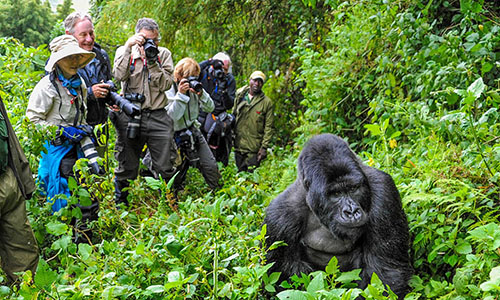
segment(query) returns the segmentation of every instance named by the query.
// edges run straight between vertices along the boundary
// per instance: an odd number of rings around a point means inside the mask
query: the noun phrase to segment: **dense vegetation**
[[[68,219],[79,214],[78,209],[64,209],[54,216],[39,193],[27,202],[30,219],[41,249],[41,260],[34,282],[27,273],[18,291],[0,285],[0,298],[21,299],[202,299],[210,298],[259,299],[274,291],[277,275],[266,275],[265,248],[261,246],[265,232],[261,227],[265,206],[295,178],[296,158],[304,142],[315,133],[331,132],[346,138],[365,162],[391,174],[400,190],[412,237],[412,256],[416,273],[411,282],[412,290],[407,299],[498,299],[500,292],[500,245],[499,198],[500,168],[499,111],[500,23],[496,1],[451,0],[417,1],[289,1],[282,3],[271,1],[149,1],[94,1],[93,13],[97,18],[97,35],[110,54],[132,33],[134,21],[146,14],[158,20],[162,28],[162,44],[170,48],[176,61],[187,55],[201,60],[224,48],[232,56],[239,86],[244,84],[250,71],[256,68],[264,69],[270,77],[263,90],[275,101],[277,117],[275,147],[265,163],[254,173],[237,173],[233,163],[223,170],[224,187],[215,193],[209,192],[198,171],[190,170],[187,188],[176,204],[165,183],[141,177],[131,186],[132,208],[118,211],[113,204],[112,170],[104,177],[85,174],[84,161],[76,167],[82,170],[85,184],[72,183],[72,203],[98,197],[101,203],[100,218],[93,226],[96,233],[91,245],[71,243],[72,229]],[[42,46],[36,48],[24,46],[14,39],[0,39],[0,95],[6,103],[13,124],[36,173],[43,140],[50,134],[38,131],[23,118],[30,91],[43,74],[42,69],[49,52]],[[334,259],[325,271],[299,277],[279,295],[279,299],[353,299],[360,293],[368,299],[388,299],[382,295],[384,288],[375,275],[368,289],[361,291],[351,283],[357,276],[356,272],[340,273]],[[109,140],[110,168],[117,165],[112,156],[114,136]]]

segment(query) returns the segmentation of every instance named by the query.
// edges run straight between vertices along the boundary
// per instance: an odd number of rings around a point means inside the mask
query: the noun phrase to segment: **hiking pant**
[[[218,169],[217,163],[205,139],[199,129],[191,125],[190,129],[194,137],[195,143],[195,150],[193,154],[200,159],[194,165],[189,160],[186,152],[181,148],[182,162],[177,175],[174,181],[174,189],[178,189],[181,187],[190,166],[197,167],[200,171],[209,187],[214,190],[220,187],[219,182],[221,175]]]
[[[4,173],[0,177],[0,257],[2,269],[6,273],[9,285],[17,280],[17,276],[13,273],[30,270],[34,276],[38,262],[38,246],[26,214],[25,200],[19,187],[13,171],[8,167]]]
[[[129,186],[129,180],[134,180],[138,175],[140,159],[145,143],[150,151],[152,162],[152,168],[158,172],[166,182],[174,175],[174,169],[172,165],[170,151],[173,140],[173,121],[168,115],[166,109],[159,109],[157,110],[143,110],[141,114],[139,134],[136,138],[131,139],[127,137],[127,128],[130,118],[123,112],[111,112],[110,117],[116,129],[117,139],[115,145],[115,156],[119,164],[115,171],[115,201],[118,203],[124,203],[128,205],[127,198],[128,192],[122,190]]]
[[[258,153],[243,153],[236,151],[235,152],[235,159],[236,165],[238,169],[238,172],[244,171],[253,172],[254,169],[260,166],[260,161],[258,161],[257,157]]]

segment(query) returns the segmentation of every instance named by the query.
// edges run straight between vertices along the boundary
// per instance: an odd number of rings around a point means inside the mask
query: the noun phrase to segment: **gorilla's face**
[[[367,214],[369,207],[369,189],[362,174],[355,174],[349,173],[344,176],[339,177],[335,180],[330,180],[319,186],[321,188],[311,188],[307,195],[307,202],[310,208],[324,226],[328,228],[331,233],[341,238],[357,239],[361,235],[368,220]]]
[[[302,175],[303,184],[307,192],[306,200],[310,209],[319,219],[322,224],[334,235],[343,239],[357,239],[364,231],[364,226],[368,221],[368,213],[371,201],[370,190],[367,180],[355,156],[344,141],[340,143],[335,143],[336,149],[330,149],[322,143],[309,145],[308,151],[302,151],[308,154],[302,156],[299,160],[299,170]]]

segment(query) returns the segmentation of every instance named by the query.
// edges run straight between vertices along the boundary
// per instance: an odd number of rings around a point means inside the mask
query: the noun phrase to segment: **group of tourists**
[[[56,130],[55,137],[45,142],[46,153],[42,153],[38,174],[38,182],[55,212],[68,204],[63,195],[70,196],[67,178],[79,176],[72,171],[77,159],[87,158],[90,173],[103,174],[108,170],[99,161],[106,151],[106,145],[99,144],[101,134],[109,137],[108,117],[116,130],[115,155],[118,165],[114,172],[116,206],[128,207],[128,185],[139,175],[141,162],[147,167],[144,173],[168,181],[174,176],[174,192],[181,192],[189,166],[198,168],[210,189],[215,190],[221,186],[221,175],[216,161],[227,167],[233,145],[238,171],[252,171],[266,157],[272,135],[273,113],[272,101],[261,91],[267,77],[262,71],[255,71],[250,75],[248,84],[238,89],[231,71],[231,60],[227,54],[222,52],[199,64],[193,58],[183,58],[174,66],[171,52],[166,48],[158,46],[161,38],[158,24],[151,18],[142,18],[137,21],[134,34],[117,50],[112,65],[107,53],[96,43],[93,25],[90,16],[74,12],[64,20],[66,34],[55,38],[49,44],[51,54],[45,66],[46,74],[36,85],[29,99],[26,116],[34,124]],[[7,116],[3,102],[0,106],[0,256],[3,268],[11,284],[17,280],[15,272],[28,270],[35,271],[38,259],[38,248],[26,215],[24,200],[29,198],[35,187],[27,162]],[[80,206],[83,218],[72,221],[76,232],[73,242],[78,243],[90,240],[91,232],[87,227],[88,222],[97,218],[98,202],[94,199],[91,206]],[[113,79],[120,85],[115,86]]]

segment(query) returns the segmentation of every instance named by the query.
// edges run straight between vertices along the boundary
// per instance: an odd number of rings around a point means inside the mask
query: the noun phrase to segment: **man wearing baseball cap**
[[[249,84],[237,90],[233,112],[236,118],[235,129],[235,139],[234,143],[235,151],[235,158],[238,171],[250,171],[259,166],[261,161],[267,156],[267,149],[270,145],[274,115],[273,114],[273,104],[269,97],[266,96],[262,90],[263,85],[266,81],[266,77],[264,73],[260,71],[256,71],[251,74]]]

